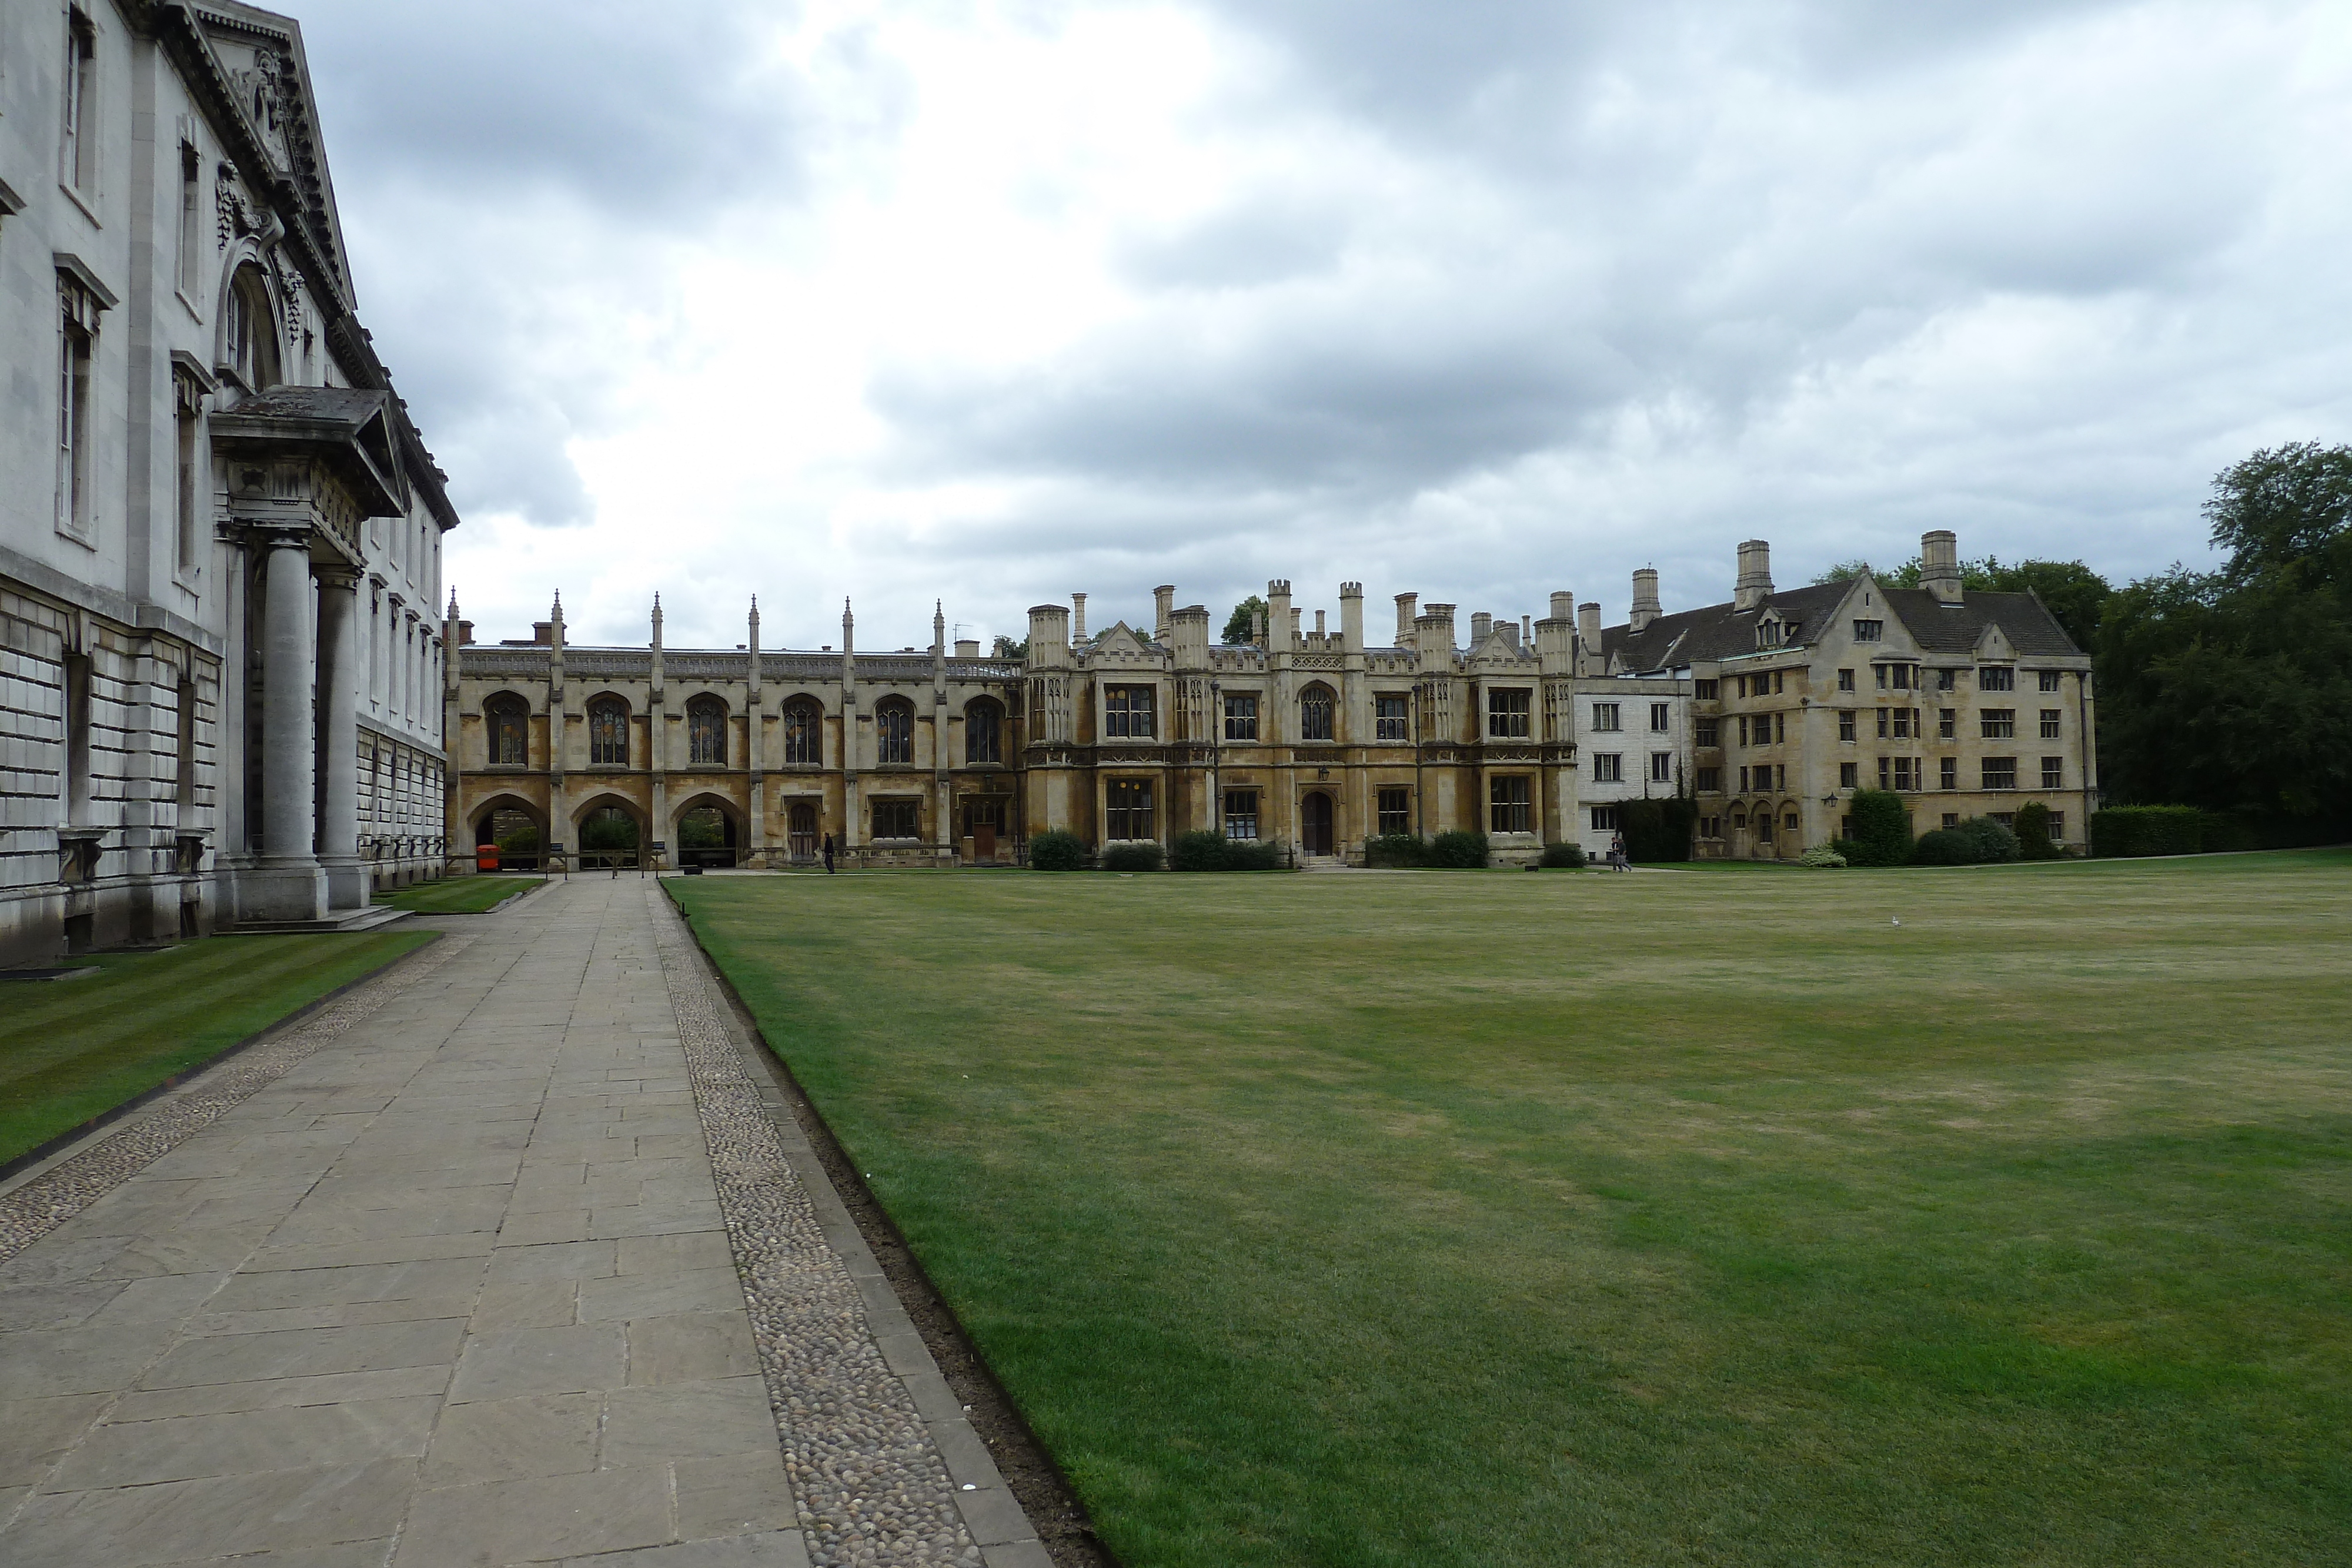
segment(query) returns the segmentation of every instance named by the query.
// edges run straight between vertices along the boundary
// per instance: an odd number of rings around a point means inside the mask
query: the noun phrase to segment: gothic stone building
[[[1359,861],[1369,836],[1483,830],[1499,863],[1525,862],[1556,841],[1605,850],[1625,800],[1683,794],[1697,802],[1701,856],[1788,859],[1840,833],[1853,789],[1878,785],[1920,799],[1915,828],[2044,801],[2066,840],[2079,842],[2095,789],[2089,664],[2032,596],[1963,592],[1950,534],[1931,534],[1924,588],[1889,590],[1873,579],[1775,593],[1763,543],[1744,544],[1732,601],[1669,617],[1659,612],[1656,573],[1636,573],[1631,620],[1604,629],[1600,606],[1555,592],[1544,620],[1473,615],[1465,643],[1451,607],[1399,594],[1391,643],[1368,644],[1360,585],[1340,584],[1337,629],[1320,610],[1307,631],[1286,580],[1268,584],[1269,612],[1246,643],[1213,643],[1210,612],[1158,589],[1154,625],[1087,632],[1084,599],[1031,609],[1026,660],[987,659],[935,617],[929,649],[860,654],[846,608],[839,651],[763,652],[755,607],[737,651],[666,651],[657,601],[648,648],[568,646],[560,607],[529,641],[478,646],[451,604],[446,634],[462,645],[449,722],[458,771],[448,835],[479,843],[522,821],[573,853],[591,818],[616,812],[672,859],[691,813],[721,823],[731,861],[763,865],[811,862],[828,834],[849,864],[937,865],[1008,861],[1034,831],[1066,828],[1097,847],[1202,830],[1286,845],[1303,860]]]
[[[299,27],[289,19],[228,1],[9,0],[0,6],[0,962],[240,925],[324,927],[364,918],[372,883],[439,873],[446,795],[440,737],[443,654],[436,620],[442,533],[457,523],[436,469],[358,319]]]

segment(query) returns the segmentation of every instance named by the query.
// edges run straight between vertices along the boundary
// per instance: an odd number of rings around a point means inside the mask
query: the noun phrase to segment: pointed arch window
[[[967,706],[965,730],[967,764],[998,764],[1002,762],[1002,710],[994,702],[983,699],[973,702]]]
[[[821,766],[823,761],[822,716],[814,704],[803,700],[788,704],[783,712],[783,761],[786,766]]]
[[[1299,698],[1300,721],[1299,738],[1307,741],[1329,741],[1335,738],[1335,698],[1330,688],[1318,683],[1307,687]]]
[[[728,715],[724,703],[713,696],[701,696],[689,701],[687,707],[690,766],[721,768],[727,765],[727,740]]]
[[[225,327],[227,366],[248,392],[259,392],[279,383],[279,335],[268,291],[260,267],[249,262],[237,268],[229,289]]]
[[[511,694],[501,694],[489,699],[485,706],[488,732],[489,765],[500,767],[520,767],[528,764],[528,707],[522,698]]]
[[[883,766],[913,764],[913,711],[910,705],[900,699],[889,699],[878,706],[876,712],[876,724],[878,764]]]
[[[625,704],[617,697],[605,696],[593,701],[587,708],[590,747],[591,766],[625,767],[629,765],[629,714]]]

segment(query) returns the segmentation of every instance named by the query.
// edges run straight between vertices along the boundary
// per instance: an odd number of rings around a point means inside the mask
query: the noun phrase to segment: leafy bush
[[[1157,872],[1162,869],[1164,858],[1162,847],[1156,842],[1119,842],[1108,847],[1099,857],[1102,870],[1122,873]]]
[[[635,850],[638,846],[638,831],[635,821],[618,810],[604,810],[591,815],[581,826],[580,847],[585,852],[617,852]]]
[[[1280,845],[1272,841],[1228,841],[1225,844],[1222,869],[1233,872],[1260,872],[1284,869],[1284,854]]]
[[[1684,797],[1629,800],[1619,807],[1620,830],[1625,840],[1628,860],[1643,863],[1681,862],[1688,860],[1696,815],[1696,802]]]
[[[2009,828],[1987,816],[1968,819],[1953,828],[1937,830],[1921,837],[1912,848],[1912,863],[1925,865],[1959,865],[2004,862],[2020,859],[2019,840]]]
[[[1808,849],[1799,857],[1801,864],[1819,869],[1834,869],[1847,867],[1847,858],[1832,844],[1822,844]]]
[[[1901,796],[1891,791],[1866,789],[1856,791],[1849,805],[1853,830],[1851,840],[1837,846],[1851,864],[1864,866],[1897,866],[1911,860],[1912,838],[1908,808]]]
[[[1541,865],[1552,869],[1581,869],[1586,863],[1585,854],[1580,846],[1570,843],[1556,843],[1546,846],[1542,852]]]
[[[1365,862],[1368,867],[1416,868],[1429,864],[1428,847],[1417,835],[1406,833],[1374,836],[1365,841]]]
[[[1074,871],[1085,869],[1089,856],[1085,844],[1076,834],[1065,830],[1049,830],[1034,835],[1028,841],[1030,863],[1033,869],[1044,871]]]
[[[523,827],[496,839],[496,847],[503,853],[524,853],[536,852],[541,847],[539,832],[536,825]]]
[[[2014,831],[2021,856],[2023,860],[2037,861],[2056,858],[2060,851],[2049,839],[2049,809],[2041,802],[2028,802],[2015,815]]]
[[[1449,869],[1484,869],[1488,862],[1488,841],[1486,834],[1469,831],[1453,831],[1436,834],[1428,846],[1428,864]]]
[[[1226,869],[1226,839],[1213,830],[1199,830],[1180,834],[1174,844],[1171,857],[1171,869],[1179,872],[1215,872]]]
[[[2109,808],[2094,813],[2090,824],[2093,853],[2101,858],[2196,853],[2202,852],[2206,812],[2186,805]]]

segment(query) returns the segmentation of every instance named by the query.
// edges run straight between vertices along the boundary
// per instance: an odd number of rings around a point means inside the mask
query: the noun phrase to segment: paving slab
[[[494,915],[442,919],[443,939],[0,1190],[0,1563],[31,1565],[255,1563],[273,1568],[445,1568],[587,1562],[615,1568],[982,1564],[1030,1533],[1008,1498],[957,1499],[964,1476],[993,1473],[939,1416],[935,1369],[890,1303],[863,1290],[871,1259],[843,1260],[822,1221],[840,1206],[788,1165],[698,954],[656,887],[640,880],[583,878],[551,885]]]

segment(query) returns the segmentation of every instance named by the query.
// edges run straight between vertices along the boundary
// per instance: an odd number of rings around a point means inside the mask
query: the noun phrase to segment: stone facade
[[[372,884],[440,873],[446,793],[440,731],[445,658],[436,618],[442,534],[457,522],[436,470],[357,318],[298,26],[246,5],[69,0],[0,6],[0,360],[13,371],[0,389],[0,963],[249,924],[331,925],[366,905]]]
[[[839,651],[762,652],[755,605],[742,649],[666,651],[657,604],[647,648],[571,648],[560,609],[529,640],[478,646],[451,604],[446,634],[461,645],[449,716],[458,777],[446,833],[454,842],[488,841],[499,823],[522,823],[574,855],[588,817],[615,809],[674,862],[689,813],[715,810],[733,863],[810,863],[829,835],[846,863],[939,865],[1015,860],[1034,832],[1066,828],[1097,848],[1206,829],[1282,845],[1299,862],[1360,862],[1371,836],[1485,831],[1496,863],[1525,863],[1556,842],[1606,852],[1625,800],[1682,795],[1697,806],[1700,857],[1789,858],[1840,834],[1853,789],[1883,784],[1918,800],[1915,827],[2044,802],[2067,842],[2080,843],[2096,789],[2090,664],[2032,596],[1962,591],[1950,535],[1927,537],[1928,586],[1889,590],[1873,579],[1775,593],[1765,545],[1746,544],[1733,601],[1669,617],[1659,612],[1655,572],[1636,573],[1631,618],[1604,629],[1599,605],[1557,591],[1543,620],[1474,615],[1463,640],[1453,607],[1400,594],[1391,642],[1368,643],[1360,584],[1340,584],[1336,629],[1319,610],[1309,631],[1286,580],[1268,584],[1268,614],[1245,643],[1213,643],[1210,612],[1158,589],[1153,626],[1087,631],[1084,599],[1032,608],[1025,660],[987,659],[935,617],[929,649],[860,654],[846,607]]]

